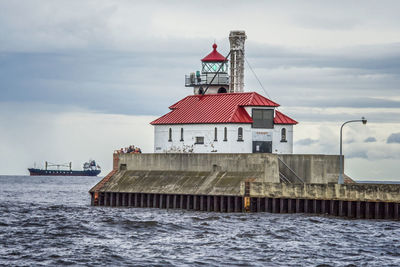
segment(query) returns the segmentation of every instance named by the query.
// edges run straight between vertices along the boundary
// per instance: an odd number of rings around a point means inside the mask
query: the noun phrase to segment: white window
[[[287,142],[286,135],[286,130],[287,129],[283,128],[281,130],[281,142]]]
[[[224,127],[224,140],[222,141],[227,141],[227,127]]]
[[[169,128],[169,136],[168,141],[171,142],[172,140],[172,128]]]
[[[184,137],[183,139],[184,134],[184,130],[185,129],[181,128],[181,134],[180,141],[184,141]]]
[[[244,128],[240,127],[238,129],[238,140],[236,141],[243,141],[243,129]]]
[[[200,138],[199,136],[195,138],[197,139],[194,141],[196,141],[195,144],[204,144],[204,137],[201,136]]]

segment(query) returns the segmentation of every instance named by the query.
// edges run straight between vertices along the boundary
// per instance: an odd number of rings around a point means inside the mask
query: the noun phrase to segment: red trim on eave
[[[282,113],[277,110],[275,112],[274,124],[279,124],[294,125],[299,123],[286,115]]]

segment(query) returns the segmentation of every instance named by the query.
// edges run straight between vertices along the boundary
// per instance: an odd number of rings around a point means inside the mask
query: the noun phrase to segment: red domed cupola
[[[222,62],[227,61],[227,59],[217,51],[217,44],[214,43],[212,47],[213,47],[213,51],[201,60],[203,62]]]

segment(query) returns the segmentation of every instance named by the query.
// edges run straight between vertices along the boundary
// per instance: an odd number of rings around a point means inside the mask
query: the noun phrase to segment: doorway
[[[253,153],[272,153],[272,141],[253,141]]]

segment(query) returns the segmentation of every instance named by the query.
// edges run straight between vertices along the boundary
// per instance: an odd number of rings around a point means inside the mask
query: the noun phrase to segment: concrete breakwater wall
[[[93,206],[117,206],[159,208],[173,208],[225,212],[240,212],[244,211],[288,213],[296,212],[309,213],[321,213],[342,216],[362,218],[376,218],[399,219],[400,185],[347,184],[343,185],[335,184],[339,173],[338,156],[314,155],[239,154],[124,154],[120,155],[114,154],[114,170],[94,187],[90,190]],[[283,172],[285,177],[293,176],[300,177],[282,180]]]
[[[333,155],[325,155],[273,154],[188,154],[179,153],[175,154],[124,154],[119,156],[119,170],[139,171],[148,170],[154,171],[197,172],[228,172],[226,173],[256,172],[260,174],[256,177],[244,177],[247,178],[254,178],[259,182],[266,182],[279,183],[280,179],[279,174],[282,173],[289,178],[295,174],[301,178],[306,183],[337,183],[339,172],[339,156]]]

